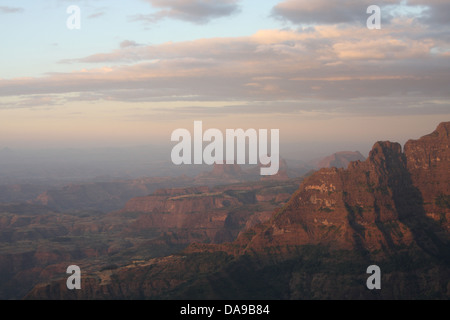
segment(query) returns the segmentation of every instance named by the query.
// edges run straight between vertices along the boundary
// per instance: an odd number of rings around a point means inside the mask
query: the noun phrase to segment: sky
[[[46,1],[0,0],[0,148],[106,147],[150,144],[171,145],[171,133],[178,128],[193,130],[193,121],[203,121],[204,128],[280,129],[280,144],[288,151],[313,152],[313,147],[337,151],[346,150],[367,152],[377,140],[389,140],[403,143],[409,138],[417,138],[434,130],[438,123],[450,119],[450,0],[341,0],[216,0],[50,0]],[[367,7],[377,4],[381,9],[381,29],[369,29]],[[66,22],[72,16],[66,9],[74,4],[80,9],[80,29],[69,29]]]

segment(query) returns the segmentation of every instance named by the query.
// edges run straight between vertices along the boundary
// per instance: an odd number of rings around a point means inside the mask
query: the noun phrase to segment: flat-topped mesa
[[[207,193],[209,192],[210,188],[206,186],[201,186],[199,187],[194,187],[178,188],[160,189],[155,191],[152,195],[159,196],[174,196],[190,194]]]
[[[173,190],[172,194],[169,189],[166,194],[162,191],[156,194],[147,196],[130,199],[121,211],[122,212],[153,213],[163,214],[170,213],[181,215],[189,214],[193,212],[205,212],[230,206],[239,204],[238,199],[227,196],[225,193],[217,192],[208,192],[208,188],[204,189],[188,188],[187,192],[180,192]]]
[[[349,151],[345,151],[341,152],[338,152],[330,156],[324,158],[314,163],[317,168],[329,168],[333,167],[340,168],[347,168],[350,163],[356,161],[364,161],[365,159],[361,153],[357,151],[353,152]]]

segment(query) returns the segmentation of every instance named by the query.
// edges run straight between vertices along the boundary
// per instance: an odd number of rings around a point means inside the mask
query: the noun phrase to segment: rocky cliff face
[[[220,244],[191,244],[182,254],[162,260],[149,261],[135,268],[130,266],[118,269],[107,283],[102,282],[103,273],[92,274],[86,281],[87,289],[74,298],[181,298],[304,299],[386,299],[450,298],[450,243],[449,214],[450,180],[449,141],[450,121],[439,125],[436,131],[420,139],[408,141],[403,152],[400,144],[384,141],[375,143],[367,159],[350,163],[347,169],[325,168],[308,177],[285,205],[275,211],[270,219],[241,232],[236,241]],[[383,273],[383,290],[371,293],[365,286],[366,268],[371,264],[379,264]],[[30,293],[29,298],[70,298],[58,282],[36,288]],[[139,289],[132,286],[140,283]]]
[[[0,299],[21,298],[37,283],[51,281],[53,276],[64,275],[68,265],[76,263],[85,271],[101,272],[128,265],[132,261],[145,261],[151,258],[163,256],[180,251],[192,242],[220,243],[234,240],[242,230],[253,226],[269,219],[274,209],[287,201],[300,183],[300,178],[282,183],[260,182],[212,187],[196,187],[161,189],[148,196],[130,199],[123,209],[106,214],[96,211],[57,212],[46,206],[28,203],[0,204]],[[83,186],[78,186],[73,198],[78,198],[82,190],[87,191]]]
[[[450,232],[450,218],[449,214],[450,200],[450,185],[449,181],[450,161],[449,137],[450,127],[449,122],[440,124],[434,132],[425,136],[418,140],[411,140],[406,143],[404,149],[407,165],[408,172],[410,173],[411,181],[414,186],[420,193],[426,215],[437,222],[446,232]]]
[[[135,223],[131,224],[128,229],[132,232],[154,229],[166,232],[175,231],[179,238],[183,234],[188,242],[192,241],[192,235],[196,235],[196,241],[203,242],[215,242],[232,241],[245,226],[253,225],[257,222],[261,222],[269,219],[274,209],[280,204],[287,202],[292,191],[296,188],[297,180],[292,180],[280,186],[274,182],[242,184],[211,187],[200,187],[160,190],[149,196],[134,198],[128,201],[124,208],[118,212],[109,215],[116,216],[134,214],[138,216]]]
[[[287,205],[278,212],[266,226],[263,232],[257,233],[246,246],[246,250],[260,250],[261,248],[311,244],[330,244],[336,249],[343,249],[391,253],[402,247],[408,247],[415,244],[437,253],[443,242],[437,238],[425,236],[425,230],[435,233],[448,232],[447,214],[449,210],[441,207],[439,212],[427,212],[423,206],[424,200],[418,185],[426,189],[426,185],[431,183],[429,173],[423,184],[418,180],[413,180],[408,165],[408,159],[418,159],[408,152],[402,153],[400,144],[388,142],[376,142],[366,162],[352,162],[347,170],[334,168],[321,170],[306,179]],[[448,181],[442,181],[441,188],[430,192],[430,197],[448,187]],[[448,173],[449,165],[448,160],[445,165]],[[437,221],[429,219],[429,217],[435,217]],[[423,173],[414,175],[419,176]]]
[[[233,205],[239,204],[238,200],[224,193],[216,192],[210,192],[208,188],[187,188],[189,189],[177,190],[171,190],[163,194],[162,192],[158,192],[153,195],[131,199],[125,206],[123,210],[125,212],[132,212],[163,213],[170,214],[173,216],[179,214],[188,214],[198,212],[204,212],[210,210],[218,209]]]
[[[278,211],[269,222],[259,226],[252,237],[242,237],[236,241],[244,248],[243,252],[254,252],[269,248],[285,249],[290,246],[313,244],[329,245],[336,249],[343,249],[388,255],[396,253],[399,249],[414,246],[432,255],[445,256],[449,251],[445,248],[450,236],[449,221],[450,209],[448,203],[450,183],[449,136],[450,122],[440,124],[436,131],[418,140],[408,141],[403,154],[400,144],[388,142],[377,142],[373,147],[367,160],[352,162],[346,170],[333,168],[320,170],[305,180],[286,206]]]

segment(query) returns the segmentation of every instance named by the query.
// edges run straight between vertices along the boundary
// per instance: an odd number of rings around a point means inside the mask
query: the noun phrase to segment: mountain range
[[[432,133],[417,140],[410,140],[404,145],[387,141],[376,142],[367,158],[355,152],[338,153],[316,164],[325,167],[297,178],[290,178],[286,169],[280,178],[252,181],[233,180],[228,184],[208,184],[215,178],[233,179],[252,174],[237,167],[215,167],[211,173],[199,175],[190,187],[160,189],[150,194],[129,199],[122,208],[105,214],[93,212],[63,213],[39,203],[30,203],[23,208],[6,205],[1,208],[2,246],[0,252],[0,278],[3,296],[32,299],[326,299],[450,299],[450,155],[449,144],[450,122],[442,122]],[[82,290],[69,291],[65,284],[67,263],[80,265],[82,272]],[[382,276],[382,290],[368,290],[366,269],[372,265],[380,266]]]

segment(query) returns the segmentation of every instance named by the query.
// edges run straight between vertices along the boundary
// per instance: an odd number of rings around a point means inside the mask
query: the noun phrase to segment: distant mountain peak
[[[333,154],[324,158],[314,161],[313,160],[313,164],[317,169],[324,168],[329,168],[333,167],[340,168],[347,168],[350,162],[357,161],[364,161],[365,157],[358,151],[342,151]]]

